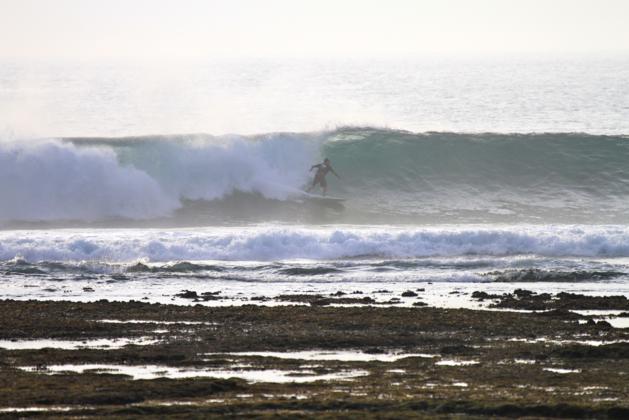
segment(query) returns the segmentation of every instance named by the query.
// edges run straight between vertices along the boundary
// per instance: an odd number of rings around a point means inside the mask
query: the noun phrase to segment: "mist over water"
[[[293,59],[180,61],[81,63],[13,62],[4,60],[0,66],[0,130],[21,137],[118,137],[141,135],[195,133],[222,134],[256,134],[274,132],[309,132],[349,125],[382,127],[420,132],[430,131],[519,133],[542,132],[583,132],[593,134],[629,134],[629,86],[629,57],[583,56],[548,57],[524,56],[475,58],[426,56],[422,58],[378,59],[297,60]]]

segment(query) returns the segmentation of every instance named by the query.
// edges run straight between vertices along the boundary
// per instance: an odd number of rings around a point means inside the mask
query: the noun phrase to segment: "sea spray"
[[[109,218],[121,218],[141,219],[167,215],[179,206],[178,201],[163,193],[163,189],[156,180],[137,168],[120,164],[112,148],[77,147],[72,144],[50,140],[31,143],[0,143],[0,221],[13,220],[45,221],[56,220],[99,220]]]

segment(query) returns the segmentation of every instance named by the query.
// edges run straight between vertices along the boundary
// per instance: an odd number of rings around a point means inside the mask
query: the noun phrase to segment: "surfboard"
[[[343,210],[344,206],[343,203],[347,200],[344,198],[318,195],[305,192],[301,192],[301,201],[315,204],[319,206],[330,208],[337,210]]]
[[[324,202],[331,203],[341,203],[345,201],[347,200],[344,198],[335,197],[329,196],[325,196],[307,193],[308,192],[303,192],[303,197],[309,200]]]
[[[347,200],[343,198],[324,196],[318,196],[314,195],[305,197],[309,200],[318,201],[324,203],[342,203],[346,201]]]

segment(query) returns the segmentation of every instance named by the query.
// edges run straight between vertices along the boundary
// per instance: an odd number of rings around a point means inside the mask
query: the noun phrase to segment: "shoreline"
[[[492,299],[474,299],[474,293],[481,291],[493,296],[512,294],[516,289],[527,290],[537,294],[553,294],[562,293],[596,296],[620,295],[629,296],[629,284],[620,280],[567,282],[464,282],[400,281],[383,284],[373,281],[304,280],[298,279],[294,282],[240,281],[236,279],[210,280],[187,275],[182,278],[172,277],[131,279],[127,276],[78,279],[70,281],[49,280],[24,276],[17,277],[3,286],[3,298],[14,300],[61,301],[89,303],[104,300],[112,302],[140,302],[190,306],[199,305],[214,307],[255,305],[260,306],[274,306],[307,305],[318,296],[325,299],[319,300],[334,306],[346,306],[372,304],[381,307],[405,307],[424,306],[455,309],[508,310],[508,308],[492,308]],[[513,308],[512,310],[530,310],[531,308]]]
[[[566,308],[537,312],[496,311],[426,307],[330,306],[313,305],[208,307],[201,305],[173,305],[131,302],[1,301],[0,306],[0,416],[27,415],[79,415],[158,416],[163,415],[302,416],[327,414],[332,417],[477,416],[509,416],[621,418],[629,414],[629,386],[625,376],[629,373],[629,331]],[[75,343],[75,348],[36,348],[36,339],[47,339],[46,346]]]

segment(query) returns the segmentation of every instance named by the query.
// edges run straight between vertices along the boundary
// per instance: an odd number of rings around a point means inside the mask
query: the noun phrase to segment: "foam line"
[[[352,257],[378,257],[395,258],[475,255],[492,256],[518,255],[596,257],[629,257],[629,227],[617,226],[574,226],[450,227],[439,227],[403,229],[391,227],[369,228],[344,227],[340,228],[273,227],[229,228],[212,228],[188,230],[153,230],[31,231],[26,238],[21,231],[0,231],[0,260],[23,259],[30,262],[47,261],[94,261],[129,262],[141,259],[149,261],[252,260],[267,261],[293,259],[338,259]]]

